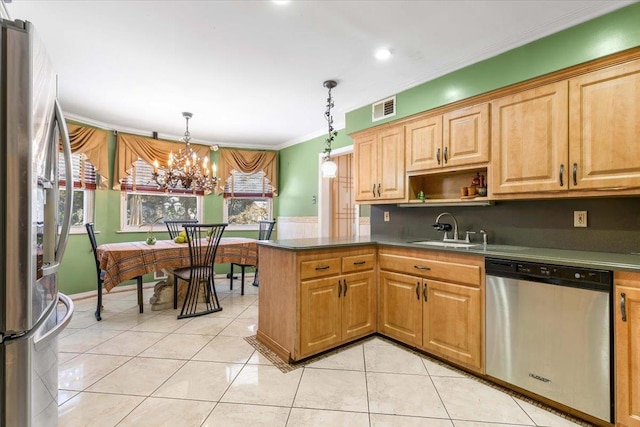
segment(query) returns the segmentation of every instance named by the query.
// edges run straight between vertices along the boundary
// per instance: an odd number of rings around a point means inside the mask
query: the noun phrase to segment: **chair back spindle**
[[[198,220],[190,220],[184,219],[182,220],[167,220],[163,221],[165,224],[169,233],[170,239],[175,239],[179,234],[182,230],[182,226],[185,224],[194,224],[198,222]]]

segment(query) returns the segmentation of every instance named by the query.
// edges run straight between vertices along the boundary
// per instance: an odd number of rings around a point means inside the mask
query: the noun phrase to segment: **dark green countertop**
[[[543,248],[537,248],[505,245],[479,244],[470,248],[434,247],[388,238],[357,238],[353,239],[315,238],[298,239],[263,241],[258,242],[259,245],[295,251],[326,249],[371,245],[389,246],[432,251],[463,253],[491,257],[535,262],[612,270],[640,271],[640,254],[630,254]]]

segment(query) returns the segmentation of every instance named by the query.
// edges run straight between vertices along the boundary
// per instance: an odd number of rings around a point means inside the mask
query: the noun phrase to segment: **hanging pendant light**
[[[331,90],[338,85],[335,80],[328,80],[323,83],[324,87],[328,88],[328,95],[325,116],[328,126],[328,134],[325,143],[325,149],[324,151],[325,155],[324,160],[321,166],[322,176],[326,178],[336,178],[337,166],[331,157],[331,145],[337,133],[333,127],[333,118],[331,114],[331,110],[334,106],[334,102],[332,97]]]
[[[177,154],[170,153],[167,165],[160,166],[158,161],[154,159],[153,166],[154,170],[152,176],[159,187],[165,190],[170,190],[179,186],[185,189],[197,192],[201,191],[205,193],[210,193],[215,187],[218,181],[215,164],[210,164],[208,155],[201,159],[190,145],[189,119],[193,116],[191,112],[183,112],[182,114],[186,121],[186,130],[183,139],[185,143],[184,149],[179,149]]]

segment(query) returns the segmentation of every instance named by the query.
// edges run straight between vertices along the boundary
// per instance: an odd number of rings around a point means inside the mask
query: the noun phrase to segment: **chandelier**
[[[176,155],[171,152],[166,166],[160,166],[158,160],[154,160],[153,165],[154,170],[152,176],[159,187],[166,190],[174,189],[179,186],[187,190],[202,191],[209,193],[214,189],[217,184],[218,180],[216,176],[216,166],[209,163],[209,157],[200,158],[190,145],[189,119],[193,116],[191,112],[183,112],[182,114],[186,121],[186,130],[182,139],[185,143],[184,149],[179,149]]]
[[[328,80],[323,83],[324,87],[328,88],[328,95],[325,116],[328,126],[328,134],[325,143],[325,151],[324,149],[325,156],[321,168],[322,176],[326,178],[336,178],[337,166],[331,157],[331,145],[337,133],[333,127],[333,118],[331,114],[331,110],[334,106],[333,99],[331,93],[332,88],[337,87],[337,82],[332,80]]]

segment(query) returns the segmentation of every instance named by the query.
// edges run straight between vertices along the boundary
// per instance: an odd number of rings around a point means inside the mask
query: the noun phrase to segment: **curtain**
[[[278,189],[277,152],[273,151],[251,151],[228,149],[220,149],[220,153],[218,171],[219,181],[216,190],[216,194],[221,194],[224,190],[225,183],[231,175],[233,170],[249,174],[261,171],[265,172],[265,177],[272,186],[274,196],[277,196]]]
[[[68,124],[69,133],[72,153],[79,153],[84,154],[89,162],[94,166],[96,171],[101,177],[98,188],[107,190],[109,179],[108,151],[107,142],[107,131],[73,124]]]
[[[113,189],[120,190],[122,182],[130,172],[136,161],[139,158],[151,165],[156,158],[161,165],[166,165],[168,161],[170,152],[176,153],[185,146],[183,142],[178,143],[139,136],[119,133],[117,137],[115,174],[114,178]],[[201,159],[208,155],[210,157],[210,147],[191,143],[191,147]]]

